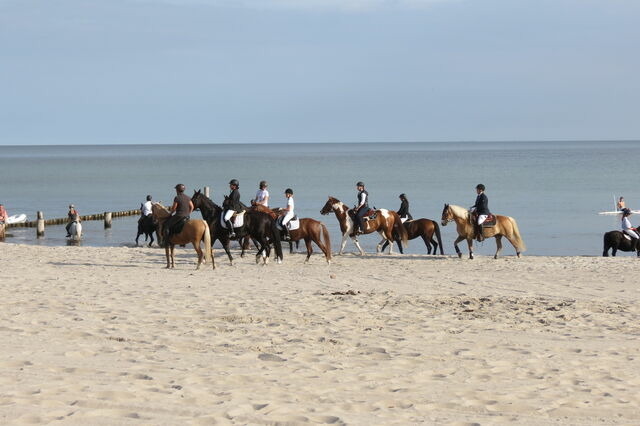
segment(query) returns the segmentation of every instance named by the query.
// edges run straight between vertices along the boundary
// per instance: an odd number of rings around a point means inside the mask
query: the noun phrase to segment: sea
[[[37,211],[43,211],[46,218],[66,217],[68,204],[73,203],[82,215],[139,208],[147,195],[168,205],[174,199],[176,183],[185,183],[189,196],[194,190],[209,186],[213,200],[219,204],[229,191],[228,180],[238,178],[243,202],[247,204],[255,195],[260,180],[268,180],[272,207],[285,205],[284,189],[293,188],[297,216],[319,219],[329,227],[334,251],[339,249],[340,233],[335,215],[321,216],[320,210],[330,195],[352,206],[356,201],[356,181],[364,181],[373,207],[397,210],[400,205],[399,194],[406,193],[413,217],[440,220],[445,202],[467,207],[474,204],[478,182],[485,184],[491,212],[516,218],[528,250],[525,255],[566,256],[601,256],[603,233],[620,227],[618,216],[601,216],[597,212],[614,210],[614,198],[624,195],[628,207],[640,209],[640,187],[631,165],[640,155],[640,141],[603,141],[533,142],[361,143],[111,145],[21,146],[0,146],[0,198],[10,215],[24,213],[33,221]],[[82,246],[132,246],[136,235],[137,217],[113,219],[112,229],[105,230],[102,221],[85,221]],[[5,242],[52,246],[67,245],[64,226],[47,226],[44,238],[36,238],[36,228],[10,228]],[[453,242],[457,235],[453,223],[441,228],[445,254],[454,254]],[[375,234],[359,237],[365,251],[374,252],[380,237]],[[493,255],[496,241],[491,239],[475,246],[476,254]],[[417,239],[410,241],[407,253],[426,254],[425,243]],[[504,255],[514,255],[514,248],[504,240]],[[345,251],[356,252],[350,241]],[[632,218],[632,223],[640,225],[640,218]],[[201,218],[200,212],[194,212],[192,217]],[[464,241],[460,246],[466,254]]]

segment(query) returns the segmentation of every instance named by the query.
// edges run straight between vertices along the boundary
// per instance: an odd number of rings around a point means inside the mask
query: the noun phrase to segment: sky
[[[99,0],[0,0],[0,145],[63,144],[343,142],[585,140],[640,139],[640,0]]]

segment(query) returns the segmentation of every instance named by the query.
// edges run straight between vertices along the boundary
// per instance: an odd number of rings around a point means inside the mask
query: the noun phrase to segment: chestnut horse
[[[172,235],[169,239],[168,244],[165,244],[165,251],[167,262],[167,269],[175,267],[174,260],[174,249],[176,244],[181,245],[192,243],[194,248],[198,255],[198,261],[196,269],[199,269],[204,257],[206,261],[211,261],[213,269],[215,269],[215,264],[213,258],[212,247],[209,226],[205,220],[191,219],[185,223],[183,228],[180,233]],[[162,229],[164,223],[171,215],[167,208],[158,203],[152,203],[152,214],[158,225],[158,231],[159,235],[163,235]],[[204,255],[200,245],[204,241]]]
[[[290,243],[297,242],[302,239],[305,241],[307,252],[305,263],[307,263],[313,251],[311,243],[313,241],[321,250],[325,256],[327,263],[331,264],[331,245],[329,233],[325,225],[321,222],[311,218],[300,218],[298,229],[289,231],[290,239]],[[260,205],[254,205],[251,209],[269,214],[274,220],[278,219],[281,209],[277,208],[273,209]]]
[[[387,241],[391,244],[389,254],[393,253],[393,244],[396,235],[399,239],[398,243],[401,254],[408,243],[408,236],[399,216],[396,212],[385,209],[379,209],[375,211],[376,215],[375,219],[363,220],[364,234],[372,233],[377,231],[383,239],[377,244],[377,252],[379,253],[384,242]],[[344,203],[333,197],[329,196],[328,200],[320,211],[323,216],[333,212],[338,220],[342,236],[341,248],[338,254],[342,255],[349,236],[362,255],[366,254],[358,242],[357,236],[354,231],[355,227],[354,221],[349,214],[349,209]]]
[[[434,256],[436,254],[439,246],[441,255],[444,255],[440,229],[438,223],[430,219],[422,218],[420,219],[412,220],[408,220],[403,223],[403,225],[407,232],[409,241],[419,237],[423,239],[427,249],[427,254],[432,254],[432,248]],[[384,251],[389,242],[385,241],[380,251]],[[437,241],[433,238],[435,234]]]
[[[448,222],[455,221],[457,230],[459,237],[454,241],[454,246],[457,254],[461,258],[462,254],[457,244],[466,239],[468,244],[470,260],[474,258],[473,253],[473,241],[475,237],[475,228],[470,214],[468,210],[460,206],[445,204],[443,209],[441,222],[444,227]],[[495,237],[497,249],[493,259],[497,259],[502,249],[502,244],[501,240],[503,236],[513,245],[516,251],[517,257],[520,257],[521,253],[527,249],[520,235],[517,223],[513,218],[507,216],[495,215],[496,219],[496,224],[492,227],[483,227],[483,234],[484,238]]]

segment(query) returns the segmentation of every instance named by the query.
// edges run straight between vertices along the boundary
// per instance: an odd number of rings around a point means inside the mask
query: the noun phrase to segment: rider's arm
[[[171,213],[175,212],[178,206],[178,204],[175,200],[174,202],[171,208],[170,207],[170,211]]]
[[[358,211],[366,202],[367,196],[364,192],[360,194],[362,198],[358,206],[357,207]]]
[[[191,200],[189,201],[190,213],[194,211],[194,205],[192,201]]]

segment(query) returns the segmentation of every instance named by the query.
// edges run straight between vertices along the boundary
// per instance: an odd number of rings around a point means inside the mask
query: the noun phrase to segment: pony
[[[204,257],[205,261],[211,261],[213,269],[215,269],[215,263],[213,257],[209,226],[205,220],[189,219],[184,225],[180,232],[169,237],[169,241],[165,241],[165,252],[167,263],[166,269],[175,268],[174,259],[174,249],[176,244],[181,245],[192,243],[195,250],[198,256],[198,260],[196,270],[199,269]],[[158,231],[161,236],[164,222],[169,218],[171,214],[167,208],[158,203],[152,203],[152,215],[158,224]],[[204,242],[204,254],[201,246],[201,242]]]
[[[375,218],[367,220],[363,218],[364,234],[368,234],[377,231],[382,238],[375,249],[380,254],[383,243],[388,240],[391,243],[389,253],[393,254],[393,244],[395,237],[399,238],[398,244],[401,254],[408,243],[408,236],[399,216],[396,212],[385,209],[380,209],[375,211]],[[355,231],[354,221],[349,213],[350,209],[345,204],[333,197],[329,195],[328,200],[319,212],[323,215],[334,213],[339,223],[342,236],[341,248],[338,254],[342,255],[349,236],[358,249],[361,255],[365,254],[358,241]]]
[[[618,250],[620,250],[625,252],[636,251],[638,257],[640,254],[640,240],[636,239],[628,239],[623,232],[615,230],[604,233],[603,239],[604,245],[603,253],[603,257],[608,257],[610,248],[612,250],[611,255],[615,257]]]
[[[69,231],[70,237],[68,238],[72,241],[79,241],[82,237],[82,225],[80,221],[74,221],[70,226]]]
[[[328,264],[331,264],[331,245],[329,233],[324,223],[311,218],[300,218],[298,229],[289,231],[290,239],[290,252],[293,251],[292,243],[297,243],[301,240],[305,241],[307,251],[306,264],[313,252],[312,241],[318,246],[323,253]],[[268,214],[275,220],[277,220],[281,211],[279,208],[273,209],[260,205],[256,205],[251,208]]]
[[[427,248],[427,254],[432,254],[432,248],[434,256],[437,252],[438,246],[440,249],[440,254],[444,255],[442,242],[440,228],[437,222],[430,219],[423,218],[419,219],[413,220],[408,220],[403,223],[403,225],[407,232],[409,241],[421,236]],[[380,251],[384,251],[389,242],[385,241]],[[435,233],[437,241],[433,238]]]
[[[149,237],[150,239],[148,246],[151,247],[154,241],[153,232],[158,232],[156,224],[154,222],[152,215],[147,215],[149,216],[145,216],[139,220],[137,230],[137,234],[135,240],[137,246],[139,245],[138,240],[141,234],[145,233],[145,242]]]
[[[245,212],[244,225],[240,228],[236,228],[236,240],[243,241],[247,236],[251,238],[258,248],[258,252],[256,256],[256,263],[259,263],[261,257],[265,266],[267,264],[271,251],[271,247],[270,243],[273,243],[275,251],[277,263],[282,263],[283,257],[280,234],[275,222],[267,213],[249,210]],[[206,196],[198,189],[194,194],[191,199],[195,209],[200,211],[204,220],[209,224],[211,236],[211,244],[215,243],[216,239],[220,241],[229,259],[232,266],[233,264],[233,258],[229,249],[229,231],[220,224],[223,209]]]
[[[473,240],[475,237],[475,231],[471,216],[468,210],[460,206],[445,204],[442,212],[441,225],[446,226],[448,222],[455,221],[458,234],[458,238],[454,241],[454,247],[460,259],[462,254],[457,244],[466,238],[469,249],[469,258],[473,260]],[[486,238],[495,237],[497,248],[493,259],[497,259],[502,249],[502,237],[504,236],[515,248],[517,257],[520,257],[522,252],[526,250],[525,245],[520,235],[517,223],[513,218],[506,216],[496,215],[496,224],[492,227],[487,227],[483,228],[483,234]]]

